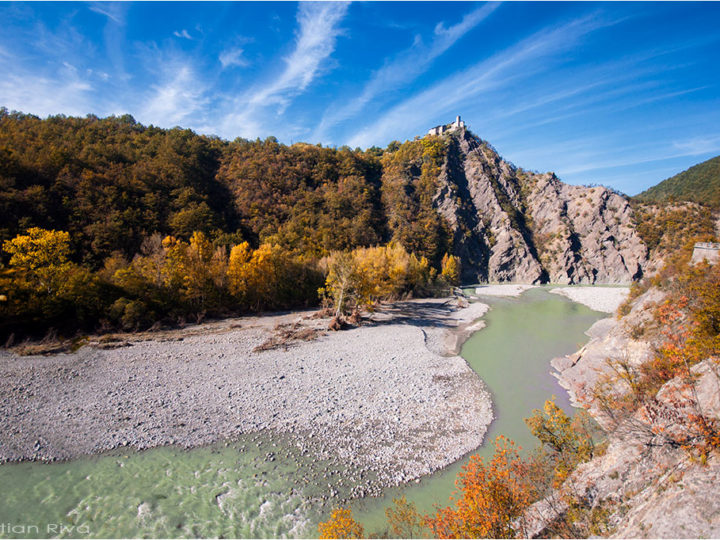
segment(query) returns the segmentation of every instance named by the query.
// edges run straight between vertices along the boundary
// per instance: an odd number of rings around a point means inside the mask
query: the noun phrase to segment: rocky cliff
[[[647,259],[647,249],[635,230],[632,220],[632,210],[625,197],[607,188],[564,185],[553,173],[538,174],[522,170],[503,160],[491,146],[463,127],[441,135],[446,151],[433,204],[449,225],[452,235],[452,252],[461,257],[464,281],[514,281],[536,283],[626,283],[641,276]]]
[[[654,308],[666,301],[666,292],[652,288],[633,302],[631,311],[620,320],[613,318],[601,320],[590,329],[591,341],[574,355],[553,360],[561,385],[567,388],[575,404],[585,407],[607,432],[607,449],[579,466],[560,489],[532,508],[531,517],[534,521],[533,535],[545,537],[554,520],[568,510],[568,493],[592,510],[590,514],[601,527],[592,534],[620,538],[718,538],[720,529],[720,461],[714,452],[706,459],[700,459],[675,441],[686,440],[687,420],[699,411],[711,422],[720,421],[720,375],[716,358],[709,358],[692,367],[693,385],[688,389],[687,380],[677,376],[664,384],[651,401],[628,417],[601,402],[592,390],[605,375],[619,374],[618,366],[624,366],[633,373],[649,360],[662,335],[662,327],[657,326],[652,315]],[[609,390],[619,401],[628,390],[619,377]]]

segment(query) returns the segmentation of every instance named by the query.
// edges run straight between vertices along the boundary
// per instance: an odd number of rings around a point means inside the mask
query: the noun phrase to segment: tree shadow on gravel
[[[451,316],[455,309],[451,299],[442,303],[427,301],[400,301],[382,306],[368,317],[363,319],[363,326],[382,326],[392,324],[405,324],[420,327],[454,328],[458,323]]]

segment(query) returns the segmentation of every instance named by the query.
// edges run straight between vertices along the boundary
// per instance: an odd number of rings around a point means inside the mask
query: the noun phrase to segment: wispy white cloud
[[[118,24],[124,24],[124,11],[121,3],[113,2],[94,2],[89,5],[89,9],[94,12],[101,14]]]
[[[344,99],[344,104],[331,107],[324,115],[313,136],[314,140],[320,140],[325,138],[327,130],[341,122],[357,115],[372,101],[397,89],[411,82],[427,70],[434,61],[449,49],[460,39],[494,12],[500,4],[489,3],[468,13],[456,24],[446,28],[443,22],[436,24],[431,42],[426,45],[420,36],[417,36],[412,46],[400,53],[373,74],[359,96],[349,101]]]
[[[28,111],[41,116],[46,116],[60,113],[83,116],[89,112],[86,104],[92,97],[93,86],[87,81],[80,79],[76,73],[67,73],[73,71],[65,69],[55,77],[38,75],[31,73],[18,71],[0,78],[0,102],[10,110]]]
[[[180,31],[175,31],[174,30],[173,35],[177,37],[186,39],[191,40],[193,39],[191,35],[188,33],[187,29],[183,29]]]
[[[66,85],[80,91],[89,91],[93,90],[93,87],[88,80],[79,76],[78,68],[68,62],[63,62],[63,68],[61,71],[64,75],[63,79],[64,79]]]
[[[152,86],[152,93],[147,97],[139,115],[141,121],[148,122],[163,126],[179,125],[185,120],[191,118],[196,121],[193,117],[203,110],[208,101],[205,94],[207,89],[189,64],[178,63],[165,68],[163,82]]]
[[[543,129],[537,132],[520,127],[510,137],[500,140],[493,135],[491,139],[498,148],[509,151],[506,157],[517,164],[544,170],[554,170],[562,180],[572,183],[606,183],[631,195],[696,163],[698,155],[704,159],[720,153],[720,138],[712,113],[699,109],[694,113],[686,109],[681,117],[674,113],[645,118],[646,122],[601,122],[604,118],[615,119],[614,114],[601,107],[592,113],[591,119],[599,118],[598,128],[569,131],[560,125],[557,130]],[[679,133],[699,133],[710,134],[700,137],[674,138]],[[593,125],[591,120],[586,125]]]
[[[92,73],[88,73],[81,63],[83,59],[75,52],[78,48],[89,56],[94,52],[93,48],[74,27],[64,24],[54,32],[41,23],[36,23],[27,30],[27,37],[32,36],[32,48],[28,48],[22,39],[12,44],[11,49],[2,49],[0,56],[0,72],[4,73],[0,80],[0,103],[7,108],[31,113],[43,116],[61,113],[65,114],[84,115],[88,113],[88,102],[98,102],[95,96],[97,77]],[[43,57],[44,61],[40,66],[32,60]]]
[[[660,88],[661,84],[657,81],[650,81],[633,84],[619,85],[621,79],[616,79],[614,85],[612,80],[608,80],[603,86],[603,90],[595,94],[580,99],[574,100],[558,107],[552,112],[545,110],[541,111],[540,119],[527,119],[521,124],[517,124],[508,131],[513,133],[564,121],[581,116],[613,116],[636,108],[696,92],[708,88],[705,86],[677,91],[652,94],[651,92]]]
[[[244,56],[244,50],[241,48],[232,48],[223,51],[219,56],[219,60],[223,68],[226,68],[230,66],[235,66],[244,67],[250,64]]]
[[[351,136],[348,143],[352,146],[365,146],[391,137],[397,133],[397,126],[401,125],[418,132],[424,128],[428,119],[455,111],[460,104],[467,103],[487,92],[504,87],[523,79],[527,79],[547,69],[552,58],[572,48],[582,36],[610,23],[591,15],[554,28],[546,28],[507,49],[456,74],[449,77],[393,107],[377,121]],[[424,111],[418,116],[417,111]]]
[[[345,3],[321,2],[323,3],[302,3],[299,8],[298,21],[300,26],[295,49],[285,60],[285,69],[275,81],[254,91],[249,100],[250,105],[263,106],[277,103],[284,104],[291,97],[305,90],[318,74],[324,61],[331,55],[335,48],[336,39],[341,32],[339,24],[347,11],[349,4]]]
[[[636,144],[628,144],[619,149],[611,145],[613,137],[590,137],[549,144],[543,147],[542,151],[552,155],[556,165],[555,170],[562,175],[577,177],[582,176],[588,181],[595,181],[601,172],[643,166],[642,169],[649,171],[646,165],[662,163],[683,158],[720,152],[720,134],[678,141],[658,140],[642,140]]]
[[[623,75],[611,78],[605,70],[593,70],[580,72],[569,80],[558,77],[558,84],[570,90],[557,90],[541,87],[535,89],[539,96],[534,99],[528,94],[524,103],[506,108],[500,107],[493,107],[484,118],[486,125],[493,126],[494,140],[498,142],[504,139],[513,137],[532,128],[537,128],[554,124],[591,113],[614,112],[621,107],[618,103],[623,103],[622,107],[631,108],[631,103],[641,104],[637,96],[644,96],[650,90],[657,89],[660,83],[656,81],[649,81],[630,84],[640,72],[634,71],[628,66]],[[572,88],[573,80],[591,80],[596,82]],[[521,114],[522,122],[513,122],[508,119]],[[520,154],[525,153],[530,149],[521,149]],[[631,96],[631,100],[627,102],[627,96]],[[536,142],[532,147],[537,148]]]
[[[682,155],[698,155],[707,153],[718,152],[720,151],[720,134],[716,135],[713,135],[701,137],[696,137],[685,140],[677,141],[673,141],[673,147],[685,154]]]
[[[701,87],[692,88],[671,92],[667,92],[645,97],[641,99],[631,101],[626,104],[620,105],[614,108],[614,112],[624,111],[631,108],[638,107],[649,104],[697,92],[708,88],[708,86],[699,86]]]
[[[347,12],[349,2],[309,2],[300,4],[297,17],[299,26],[293,51],[284,59],[284,67],[280,74],[271,82],[251,88],[249,92],[234,101],[235,114],[227,115],[220,128],[220,132],[239,131],[243,134],[256,134],[261,127],[267,114],[282,115],[292,99],[304,92],[322,71],[324,64],[335,50],[336,41],[342,32],[340,24]]]
[[[720,151],[720,144],[717,143],[713,145],[704,146],[701,152],[699,148],[693,148],[687,151],[679,151],[672,153],[667,153],[659,154],[655,152],[650,155],[640,156],[635,158],[625,159],[604,159],[594,162],[584,162],[574,167],[570,166],[561,169],[563,174],[572,175],[582,174],[590,177],[594,176],[598,172],[654,163],[658,163],[684,157],[699,155]]]

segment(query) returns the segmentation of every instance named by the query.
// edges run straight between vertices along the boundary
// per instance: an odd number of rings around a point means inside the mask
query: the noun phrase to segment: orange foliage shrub
[[[472,456],[459,475],[456,484],[460,490],[460,497],[455,500],[455,506],[439,509],[435,516],[426,518],[429,526],[436,536],[442,538],[507,538],[525,535],[523,512],[535,499],[535,489],[528,480],[529,465],[521,459],[513,442],[499,436],[496,440],[496,449],[492,459],[486,464],[480,456]]]
[[[560,407],[555,404],[554,397],[546,401],[542,410],[534,409],[531,417],[525,419],[525,422],[535,437],[541,442],[546,453],[542,458],[552,464],[553,472],[553,487],[558,488],[579,464],[592,458],[594,449],[592,437],[587,426],[589,420],[586,413],[582,411],[573,419],[566,414]]]
[[[703,264],[691,266],[685,261],[672,268],[665,268],[654,284],[668,292],[667,300],[655,309],[654,319],[661,329],[661,340],[652,359],[639,366],[634,366],[625,360],[610,363],[616,373],[597,387],[596,398],[605,405],[608,412],[617,414],[618,418],[628,418],[638,410],[646,428],[670,445],[683,447],[704,461],[711,451],[720,449],[720,422],[704,414],[699,405],[695,385],[697,377],[692,367],[707,359],[717,362],[720,357],[720,267]],[[623,396],[607,392],[619,381],[624,381],[626,392]],[[655,396],[668,381],[674,381],[661,400]]]

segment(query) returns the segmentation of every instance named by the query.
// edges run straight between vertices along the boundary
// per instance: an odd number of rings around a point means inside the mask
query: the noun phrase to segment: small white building
[[[699,242],[695,244],[691,260],[692,264],[700,263],[704,260],[710,264],[714,264],[720,261],[720,243]]]
[[[465,128],[464,120],[463,122],[458,114],[455,121],[450,124],[436,126],[428,130],[428,135],[438,135],[461,128]]]

